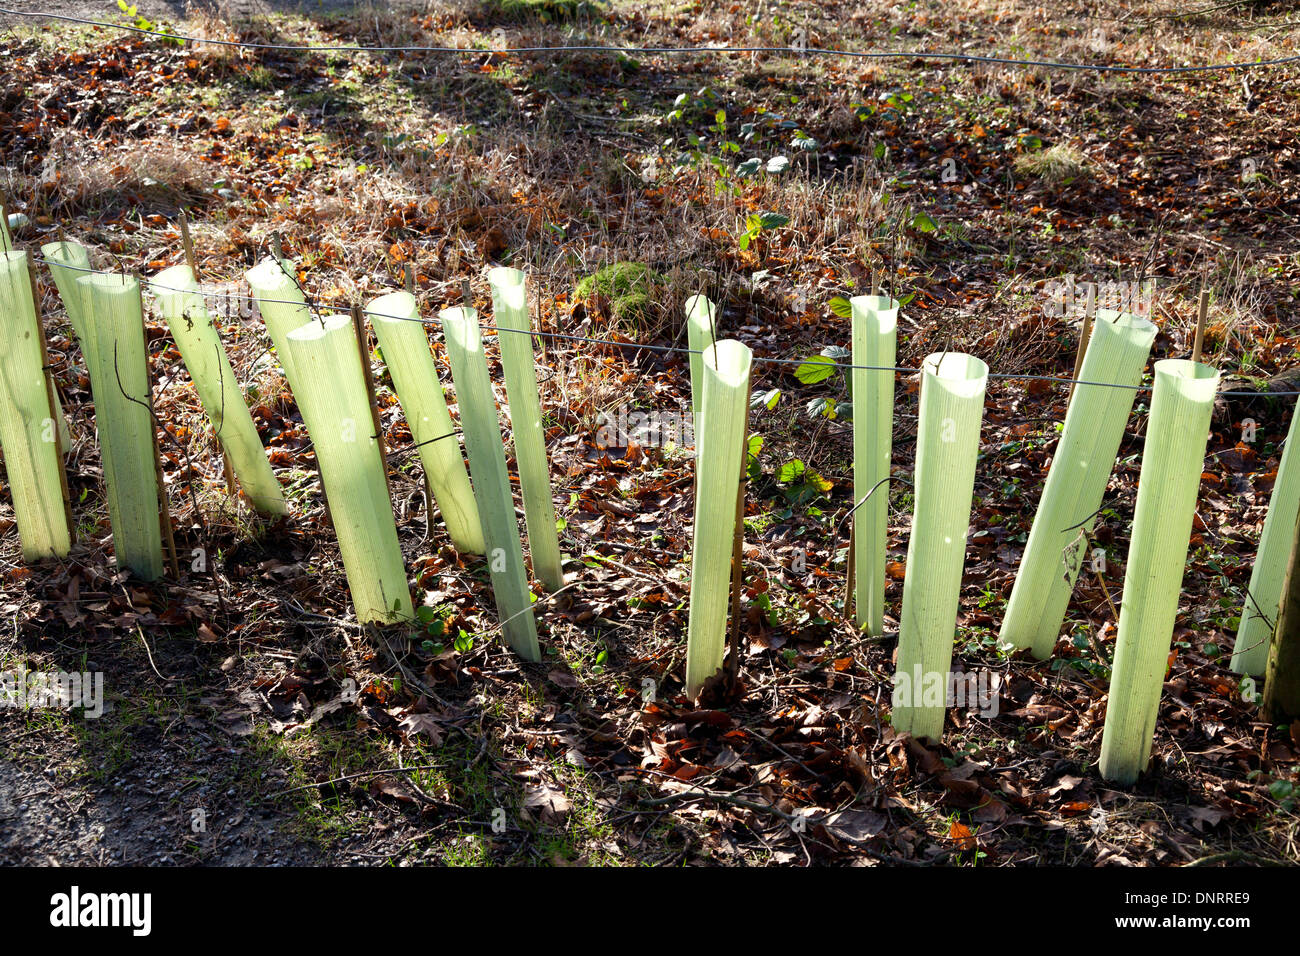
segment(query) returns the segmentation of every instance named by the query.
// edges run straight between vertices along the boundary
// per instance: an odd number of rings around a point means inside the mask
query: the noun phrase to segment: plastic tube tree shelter
[[[1155,382],[1142,461],[1099,764],[1101,775],[1110,782],[1132,784],[1148,762],[1170,649],[1219,373],[1209,366],[1185,360],[1163,360],[1155,363]]]
[[[86,351],[89,338],[86,331],[86,320],[83,315],[81,296],[75,283],[90,272],[91,266],[88,251],[82,245],[72,242],[53,242],[41,246],[42,256],[46,261],[70,322],[82,347],[83,354],[89,365],[90,357]]]
[[[510,417],[525,514],[529,550],[534,575],[549,592],[558,591],[564,584],[564,578],[537,380],[530,313],[527,304],[526,275],[518,269],[498,267],[489,270],[495,324],[505,378]],[[512,330],[529,330],[527,334]]]
[[[348,316],[334,315],[321,322],[310,322],[286,335],[287,359],[293,368],[295,397],[315,448],[317,460],[358,622],[391,623],[415,618],[378,439],[372,434],[373,422],[352,322]]]
[[[285,515],[288,510],[282,490],[273,472],[223,345],[189,266],[179,265],[158,273],[153,280],[157,305],[167,323],[215,433],[245,493],[256,510],[269,515]]]
[[[1258,677],[1264,676],[1271,643],[1280,608],[1292,537],[1300,510],[1300,452],[1294,449],[1300,439],[1300,414],[1294,414],[1280,461],[1251,576],[1230,665],[1233,671]]]
[[[294,374],[292,352],[288,347],[288,335],[312,320],[313,316],[294,274],[293,265],[289,260],[268,258],[245,273],[245,278],[254,295],[291,389],[296,394],[298,390]]]
[[[747,421],[752,351],[736,340],[724,340],[708,346],[703,352],[701,409],[707,434],[697,432],[697,446],[707,450],[697,454],[696,495],[688,622],[686,690],[689,697],[697,697],[707,680],[715,675],[723,665],[737,515],[737,503],[746,450],[745,430]]]
[[[502,629],[508,643],[519,655],[532,662],[540,661],[536,624],[524,564],[518,525],[506,467],[503,442],[476,310],[457,306],[440,312],[457,396],[462,427],[486,545],[487,562]]]
[[[899,732],[938,741],[942,736],[949,676],[970,517],[988,367],[983,361],[963,353],[937,353],[927,356],[922,365],[915,475],[915,509],[907,556],[891,722]]]
[[[67,556],[71,544],[65,485],[57,424],[59,414],[45,369],[47,362],[29,274],[27,253],[11,251],[0,253],[0,339],[6,346],[0,358],[0,440],[24,561]]]
[[[691,411],[697,458],[703,433],[702,413],[703,383],[703,352],[714,344],[716,325],[716,306],[705,295],[697,294],[687,299],[684,306],[687,318],[687,325],[692,401]]]
[[[50,386],[53,396],[54,420],[58,429],[61,448],[65,455],[71,446],[72,440],[67,418],[57,391],[53,386],[52,378]],[[0,252],[19,251],[13,243],[11,235],[7,233],[0,240]],[[0,207],[0,226],[7,226],[7,220],[3,212],[4,208]],[[43,328],[42,331],[42,350],[44,354]],[[67,298],[60,287],[61,297]],[[42,369],[46,366],[49,362],[42,362]],[[31,269],[31,263],[28,259],[28,268]],[[35,282],[33,273],[30,282]],[[87,259],[86,264],[87,269],[89,264]],[[75,273],[79,276],[85,273]],[[37,300],[33,298],[34,306]]]
[[[898,301],[886,296],[867,295],[851,298],[852,354],[851,384],[853,405],[854,489],[854,567],[855,619],[859,629],[865,624],[871,636],[883,633],[884,596],[890,468],[893,421]]]
[[[83,346],[92,386],[116,561],[145,581],[156,580],[163,572],[162,540],[159,515],[161,510],[155,460],[155,440],[139,283],[134,277],[101,273],[83,276],[75,281],[86,323],[87,344]]]
[[[42,256],[46,261],[70,323],[73,328],[88,368],[90,360],[88,350],[93,344],[85,332],[86,320],[83,316],[82,296],[74,283],[92,271],[88,251],[80,244],[65,241],[48,243],[41,247]],[[60,420],[65,450],[72,444],[70,435],[66,430],[66,419],[60,406]]]
[[[483,555],[485,546],[478,507],[461,452],[457,431],[451,420],[425,328],[421,321],[415,297],[407,292],[396,292],[371,300],[367,310],[423,466],[430,489],[457,551]]]
[[[1086,544],[1106,489],[1157,329],[1150,321],[1138,315],[1099,309],[1059,440],[1016,577],[999,638],[1006,644],[1029,649],[1038,660],[1052,655],[1074,586],[1085,557]]]

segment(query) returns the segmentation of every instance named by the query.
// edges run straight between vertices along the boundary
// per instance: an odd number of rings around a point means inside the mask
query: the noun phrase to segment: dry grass
[[[100,153],[81,136],[67,135],[54,141],[40,169],[38,179],[43,192],[57,196],[61,214],[101,214],[109,210],[135,207],[145,213],[160,212],[173,215],[179,209],[200,200],[209,193],[216,177],[211,168],[187,150],[160,144],[145,145],[125,144]]]
[[[1024,153],[1015,159],[1013,168],[1017,174],[1042,180],[1053,185],[1063,185],[1089,178],[1096,174],[1095,166],[1088,156],[1076,147],[1066,143],[1060,143],[1040,151]]]

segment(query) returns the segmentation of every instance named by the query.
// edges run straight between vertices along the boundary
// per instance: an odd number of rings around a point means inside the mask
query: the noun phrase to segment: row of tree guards
[[[456,549],[485,557],[504,638],[527,661],[541,660],[533,602],[479,317],[468,305],[439,312],[468,463],[467,469],[416,299],[409,290],[381,296],[349,315],[317,315],[299,286],[292,263],[276,255],[245,274],[310,437],[358,621],[386,624],[415,618],[392,507],[366,321],[373,329],[439,512]],[[1101,774],[1111,781],[1130,784],[1147,764],[1172,637],[1219,373],[1196,360],[1157,360],[1100,759]],[[989,368],[975,356],[945,351],[922,361],[912,520],[901,609],[892,721],[900,731],[935,740],[942,734]],[[1090,308],[1076,384],[1002,625],[1003,643],[1046,659],[1056,644],[1157,330],[1137,315]],[[128,275],[93,272],[86,248],[61,241],[41,247],[85,360],[93,395],[116,562],[147,582],[163,575],[165,553],[175,560],[159,461],[140,281]],[[717,339],[717,306],[700,294],[685,302],[696,447],[696,492],[685,689],[694,698],[725,666],[728,615],[737,638],[752,353],[743,343]],[[0,332],[8,346],[0,360],[0,439],[25,561],[67,556],[74,535],[62,457],[68,436],[45,349],[33,263],[1,232]],[[854,486],[849,576],[856,623],[872,636],[883,633],[898,301],[873,294],[851,299]],[[169,268],[148,282],[157,312],[166,321],[222,450],[226,467],[257,511],[275,517],[289,511],[196,278],[186,231],[189,264]],[[494,268],[488,275],[523,503],[532,577],[551,593],[565,586],[538,387],[526,277],[516,269]],[[1287,438],[1232,659],[1235,671],[1261,677],[1274,666],[1273,641],[1300,504],[1300,469]]]

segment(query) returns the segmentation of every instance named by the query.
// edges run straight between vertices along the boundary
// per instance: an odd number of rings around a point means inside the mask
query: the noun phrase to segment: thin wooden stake
[[[198,280],[198,270],[195,253],[186,212],[183,208],[179,210],[178,219],[179,230],[181,234],[185,258],[197,283]]]
[[[403,267],[404,280],[405,290],[414,297],[416,294],[416,278],[414,268],[412,263],[409,260]]]
[[[1204,275],[1200,292],[1198,306],[1198,314],[1194,340],[1192,358],[1193,362],[1200,363],[1202,357],[1203,341],[1210,300],[1210,292]]]
[[[543,319],[540,283],[534,290],[534,299],[536,315],[536,323],[534,327],[540,332],[542,331],[542,317]],[[546,367],[547,361],[547,337],[543,335],[537,335],[537,342],[540,348],[541,358],[541,364]]]
[[[855,576],[856,566],[855,562],[856,540],[856,513],[849,518],[850,528],[850,533],[846,563],[846,583],[843,614],[846,620],[852,617],[855,598]]]
[[[424,502],[426,510],[426,537],[431,537],[433,532],[433,525],[434,497],[428,473],[427,471],[423,471],[423,490]]]
[[[169,504],[165,486],[158,435],[158,420],[156,416],[153,397],[154,381],[152,369],[149,360],[148,334],[146,316],[142,293],[143,281],[137,277],[137,289],[140,300],[140,307],[145,349],[145,363],[146,379],[148,387],[146,396],[153,440],[154,466],[159,502],[159,519],[162,536],[166,544],[173,579],[179,579],[180,574]]]
[[[1296,524],[1277,620],[1270,644],[1266,667],[1262,705],[1262,716],[1271,723],[1282,723],[1300,717],[1300,515]]]
[[[66,521],[71,543],[76,543],[75,526],[72,513],[66,469],[66,455],[68,451],[63,444],[61,422],[62,412],[56,397],[56,392],[41,312],[41,300],[39,296],[33,258],[29,255],[27,259],[28,271],[36,319],[50,418],[54,426],[54,439],[59,467],[59,477]],[[0,215],[4,214],[0,208]]]
[[[314,465],[317,472],[325,521],[333,528],[332,512],[330,507],[321,469],[319,455],[318,451],[314,456]]]
[[[1090,341],[1096,306],[1096,296],[1097,288],[1095,283],[1089,283],[1085,307],[1085,312],[1075,364],[1072,376],[1072,381],[1067,398],[1067,408],[1073,395],[1084,361],[1088,345]]]
[[[370,354],[364,322],[363,313],[359,305],[353,303],[351,315],[359,352],[363,374],[376,440],[380,454],[386,485],[390,499],[392,495],[388,469],[387,450],[383,435],[377,401],[377,394],[370,359]]]

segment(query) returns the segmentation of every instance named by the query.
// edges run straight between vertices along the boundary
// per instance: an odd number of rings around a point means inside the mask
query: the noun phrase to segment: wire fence
[[[555,332],[514,328],[481,323],[480,328],[492,331],[536,336],[544,339],[649,351],[666,354],[699,355],[701,351],[679,346],[657,345]],[[273,299],[238,293],[168,286],[148,278],[139,277],[140,284],[156,291],[183,293],[253,303],[283,304],[339,313],[351,313],[351,306],[326,303]],[[997,372],[990,370],[988,379],[1024,381],[1040,381],[1054,384],[1094,386],[1126,389],[1138,392],[1151,392],[1151,386],[1092,381],[1070,377],[1020,373]],[[885,371],[913,375],[923,370],[915,367],[862,365],[838,361],[819,354],[814,361],[818,369]],[[99,275],[126,275],[119,270],[86,269],[33,254],[32,260],[54,268]],[[1300,396],[1300,391],[1220,391],[1221,396],[1254,398]],[[392,315],[363,308],[366,315],[398,321],[417,322],[426,326],[442,324],[437,317],[431,319]],[[803,366],[814,360],[755,356],[752,363],[782,366]]]
[[[1300,54],[1246,62],[1226,62],[1163,67],[1149,67],[1004,57],[943,51],[913,50],[852,50],[807,46],[605,46],[588,44],[520,47],[457,47],[414,45],[389,46],[281,44],[199,37],[124,24],[40,11],[24,11],[0,8],[0,15],[33,19],[48,19],[127,32],[166,40],[253,50],[306,53],[409,54],[468,56],[489,54],[540,55],[587,53],[612,55],[749,55],[766,54],[850,58],[873,60],[938,60],[957,63],[1135,75],[1165,75],[1252,69],[1300,63]]]

